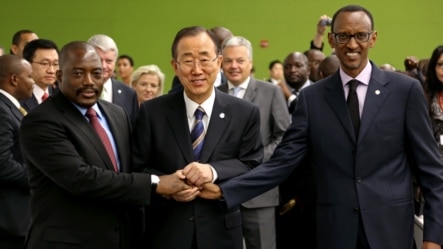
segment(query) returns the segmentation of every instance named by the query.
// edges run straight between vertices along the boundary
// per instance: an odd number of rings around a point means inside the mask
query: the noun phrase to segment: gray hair
[[[223,43],[221,49],[224,50],[224,48],[232,46],[242,46],[246,47],[248,51],[249,58],[252,62],[253,55],[252,46],[249,40],[241,36],[232,36],[234,37],[227,38]]]
[[[115,60],[118,56],[118,49],[116,44],[112,38],[106,35],[102,34],[97,34],[89,38],[87,42],[93,46],[98,48],[102,50],[103,52],[114,51],[115,53]]]
[[[156,75],[159,79],[159,91],[157,96],[163,95],[162,94],[165,80],[165,76],[164,74],[157,65],[151,64],[153,65],[147,65],[141,66],[134,71],[131,76],[131,86],[134,87],[136,82],[139,80],[142,75],[147,74]]]

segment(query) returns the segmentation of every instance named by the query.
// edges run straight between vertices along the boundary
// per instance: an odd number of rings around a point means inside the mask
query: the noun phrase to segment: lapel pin
[[[121,94],[122,91],[119,89],[118,90],[118,94]]]
[[[381,93],[380,90],[375,90],[375,94],[378,95]]]
[[[224,119],[225,115],[224,113],[220,113],[219,116],[221,119]]]

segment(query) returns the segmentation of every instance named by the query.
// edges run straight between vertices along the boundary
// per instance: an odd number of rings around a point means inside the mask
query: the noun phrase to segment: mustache
[[[99,95],[100,91],[98,88],[94,87],[83,87],[81,88],[80,88],[76,90],[76,94],[77,96],[81,94],[81,92],[86,91],[95,91],[93,92],[97,95]]]

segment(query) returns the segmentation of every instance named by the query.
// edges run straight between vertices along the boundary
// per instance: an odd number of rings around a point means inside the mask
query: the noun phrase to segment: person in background
[[[205,200],[197,197],[201,185],[208,182],[221,182],[246,172],[260,163],[263,157],[263,148],[260,135],[260,115],[258,107],[248,102],[226,94],[214,88],[214,84],[221,65],[222,59],[217,38],[212,32],[200,26],[182,28],[176,35],[172,44],[172,57],[171,64],[185,91],[164,95],[145,102],[141,104],[139,116],[132,135],[133,145],[134,170],[163,175],[182,170],[187,182],[195,187],[175,194],[160,198],[146,210],[149,216],[146,222],[147,230],[146,237],[152,249],[243,249],[241,213],[238,206],[225,210],[218,200]]]
[[[274,60],[272,61],[271,61],[268,68],[269,68],[269,76],[268,82],[270,82],[274,84],[274,85],[278,85],[283,78],[283,63],[279,60]]]
[[[117,59],[117,75],[121,78],[122,82],[129,86],[130,86],[131,82],[131,76],[133,72],[134,66],[134,62],[132,58],[128,55],[119,55]]]
[[[0,45],[0,56],[4,55],[5,54],[4,49],[4,47]]]
[[[23,50],[27,43],[38,38],[37,34],[30,30],[25,29],[17,31],[13,36],[12,39],[12,43],[10,49],[10,54],[13,54],[22,57]]]
[[[143,102],[154,98],[162,95],[165,78],[164,74],[157,65],[146,65],[140,67],[133,72],[131,76],[131,86],[136,90],[139,106]]]
[[[318,78],[319,80],[327,77],[330,75],[334,74],[339,68],[340,67],[340,63],[336,55],[329,55],[331,56],[327,56],[319,65],[318,70]]]
[[[280,88],[272,84],[255,79],[249,72],[253,66],[253,52],[251,42],[242,36],[234,36],[226,40],[222,45],[222,53],[223,59],[221,67],[229,83],[217,87],[222,91],[254,104],[259,107],[260,113],[260,132],[264,149],[264,154],[263,161],[268,161],[274,150],[281,140],[290,122],[289,114],[285,99]],[[240,205],[242,219],[243,234],[245,241],[246,249],[276,249],[275,208],[279,203],[279,199],[278,188],[277,187]]]
[[[443,164],[433,134],[426,101],[421,84],[418,80],[398,73],[380,70],[368,57],[369,49],[375,46],[377,35],[372,14],[364,7],[357,5],[348,5],[341,8],[334,14],[328,39],[330,46],[334,48],[340,63],[340,71],[302,90],[300,94],[291,125],[269,161],[241,175],[215,185],[211,183],[205,184],[199,195],[203,198],[222,199],[228,209],[237,205],[279,184],[296,168],[308,159],[315,173],[316,183],[316,239],[319,249],[368,249],[391,248],[412,249],[414,244],[414,223],[413,180],[415,176],[425,198],[423,241],[422,249],[441,249],[443,240]]]
[[[32,76],[32,67],[27,61],[18,56],[12,55],[5,55],[0,57],[0,162],[0,248],[5,249],[23,249],[25,242],[25,237],[28,229],[29,221],[29,201],[30,197],[26,166],[23,160],[22,153],[20,148],[19,139],[20,134],[19,129],[21,122],[26,112],[19,104],[19,100],[25,99],[31,97],[34,83]]]
[[[322,51],[323,51],[324,44],[324,40],[327,27],[331,25],[331,21],[332,19],[327,15],[321,15],[317,23],[317,26],[316,33],[313,40],[311,40],[310,47],[310,49],[316,49]]]
[[[318,80],[318,69],[319,65],[324,59],[326,57],[325,54],[321,51],[317,49],[311,49],[304,52],[305,55],[308,59],[309,64],[310,68],[309,80],[313,83]]]
[[[160,176],[137,173],[129,173],[132,165],[130,143],[131,124],[129,118],[121,107],[99,99],[103,84],[103,70],[101,60],[94,47],[87,43],[78,41],[65,44],[60,53],[60,70],[56,72],[60,85],[60,92],[37,107],[23,119],[20,131],[20,143],[24,160],[28,170],[28,177],[31,190],[30,211],[31,224],[28,231],[26,249],[43,248],[64,248],[79,247],[85,249],[105,248],[110,249],[128,249],[137,246],[138,239],[133,236],[141,234],[142,225],[130,224],[130,218],[133,214],[131,207],[139,205],[148,205],[155,194],[168,195],[190,188],[176,172]],[[142,223],[142,217],[138,217],[138,222]]]
[[[441,156],[443,160],[443,45],[439,45],[434,49],[430,58],[425,82],[424,87],[426,94],[429,106],[429,113],[432,123],[435,140],[438,145]]]
[[[383,70],[394,72],[396,71],[396,68],[390,64],[386,63],[379,66],[379,68]]]
[[[32,110],[44,101],[45,101],[51,96],[57,93],[58,89],[54,87],[56,80],[56,72],[59,68],[59,51],[57,46],[53,41],[44,39],[36,39],[26,44],[26,45],[23,51],[23,58],[27,60],[31,64],[33,71],[32,76],[35,82],[32,97],[21,101],[22,106],[28,111]]]
[[[103,34],[96,34],[88,39],[88,43],[95,47],[102,61],[103,69],[103,79],[104,81],[103,90],[100,98],[117,105],[121,106],[127,113],[134,124],[135,122],[139,108],[137,99],[137,95],[134,89],[122,82],[112,78],[113,73],[115,68],[116,60],[118,56],[118,49],[116,44],[112,38]]]

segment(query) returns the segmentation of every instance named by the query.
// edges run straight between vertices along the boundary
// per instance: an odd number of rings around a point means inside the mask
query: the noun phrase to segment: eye
[[[49,63],[47,62],[41,62],[40,64],[45,67],[48,67],[49,65]]]

